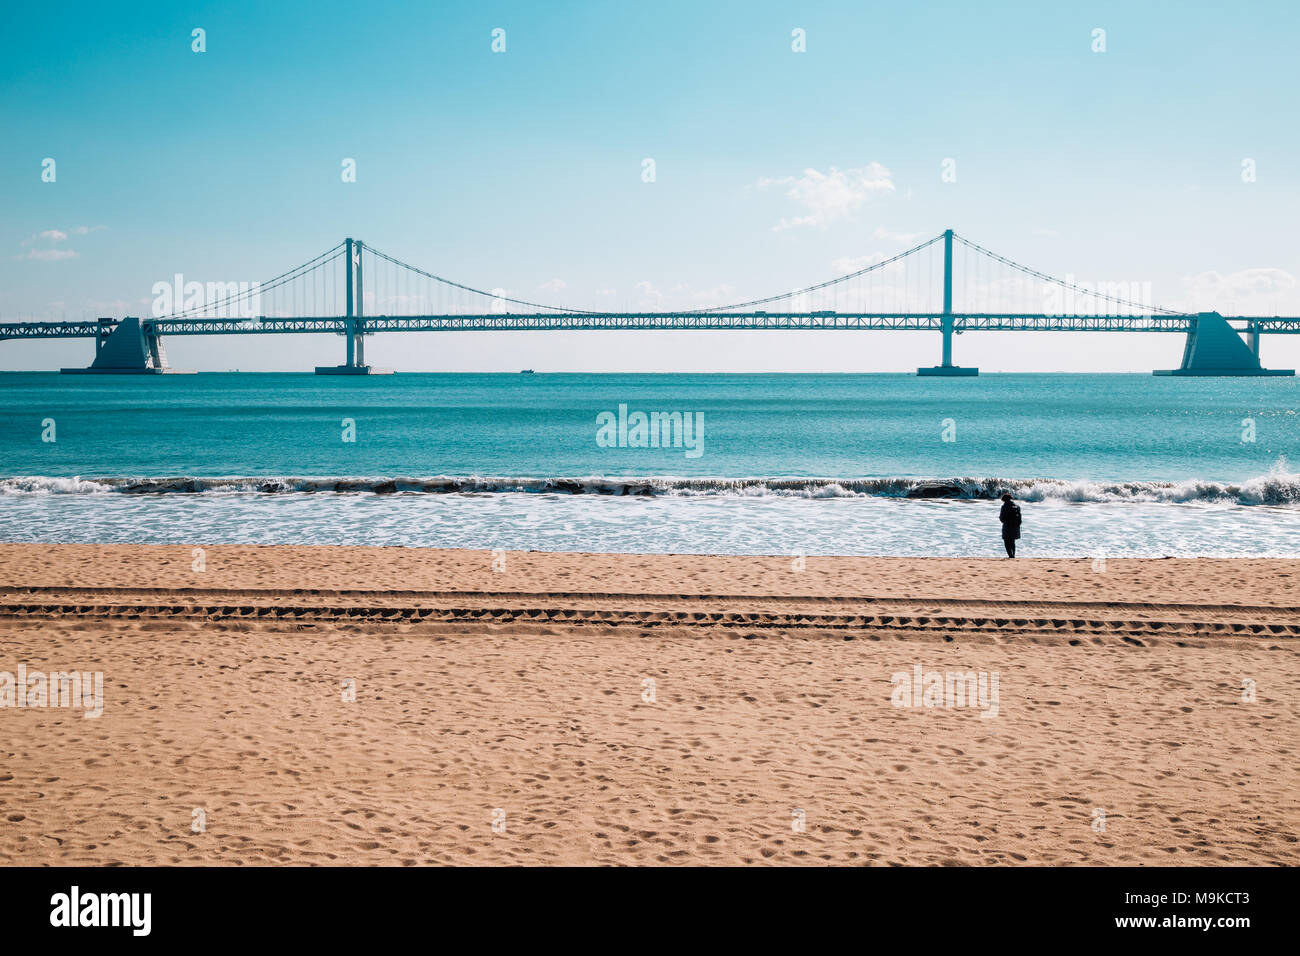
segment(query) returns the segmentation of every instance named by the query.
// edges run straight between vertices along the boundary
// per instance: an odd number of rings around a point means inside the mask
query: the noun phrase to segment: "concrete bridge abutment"
[[[161,338],[147,321],[143,323],[138,317],[125,317],[113,328],[111,319],[100,319],[96,334],[96,356],[91,366],[84,368],[62,368],[61,372],[67,374],[175,374],[181,371],[168,367],[165,350]]]
[[[1264,369],[1259,363],[1259,329],[1253,322],[1248,330],[1248,343],[1218,312],[1202,312],[1192,319],[1192,325],[1187,335],[1181,365],[1176,369],[1152,371],[1157,376],[1290,376],[1295,375],[1294,369]]]

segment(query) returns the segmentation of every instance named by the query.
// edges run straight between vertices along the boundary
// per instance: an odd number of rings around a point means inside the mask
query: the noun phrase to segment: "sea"
[[[1300,556],[1300,476],[1289,470],[1300,451],[1300,382],[1293,378],[1177,378],[1130,374],[985,374],[976,378],[937,379],[901,374],[404,374],[364,377],[247,373],[139,376],[4,373],[0,375],[0,540],[15,542],[338,544],[583,552],[810,555],[1000,556],[998,494],[1012,492],[1024,511],[1020,554],[1026,557]]]

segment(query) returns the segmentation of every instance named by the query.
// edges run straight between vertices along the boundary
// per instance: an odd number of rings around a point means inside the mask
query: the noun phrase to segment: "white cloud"
[[[887,256],[881,252],[867,255],[853,257],[845,256],[836,259],[830,264],[835,273],[841,275],[859,271],[866,267],[883,261]]]
[[[567,288],[567,284],[564,280],[557,278],[553,279],[541,284],[539,287],[540,290],[557,293]]]
[[[1038,227],[1032,229],[1032,234],[1036,236],[1054,238],[1059,237],[1060,233],[1058,231],[1046,228]]]
[[[737,290],[733,285],[725,283],[720,284],[708,289],[702,289],[696,288],[687,283],[682,283],[673,286],[670,291],[678,301],[686,302],[693,308],[715,307],[726,304],[738,298]]]
[[[924,236],[920,232],[908,233],[893,233],[889,232],[883,227],[877,227],[873,233],[873,238],[879,240],[884,240],[897,242],[901,244],[908,244],[913,243]]]
[[[115,314],[120,314],[127,311],[137,304],[149,304],[152,299],[142,299],[131,302],[119,299],[109,301],[99,300],[88,300],[85,304],[88,309]]]
[[[780,222],[772,227],[772,231],[782,231],[793,228],[818,225],[820,220],[812,216],[804,216],[791,219],[784,217],[781,218]],[[822,221],[821,225],[826,224]]]
[[[1215,295],[1224,294],[1241,296],[1250,295],[1269,295],[1288,291],[1296,287],[1297,279],[1285,270],[1275,268],[1249,268],[1225,275],[1213,270],[1187,278],[1193,289]]]
[[[880,163],[872,162],[868,166],[841,170],[833,166],[825,173],[809,167],[799,176],[760,179],[757,184],[760,189],[782,186],[786,187],[785,195],[803,207],[805,214],[791,218],[783,217],[778,224],[772,227],[774,231],[810,226],[824,227],[833,222],[847,217],[872,198],[894,192],[895,188],[890,171]]]
[[[663,300],[663,294],[650,281],[641,281],[634,284],[635,295],[639,296],[637,304],[642,307],[657,305]]]
[[[69,235],[84,235],[107,228],[103,226],[83,226],[74,227],[67,231],[59,229],[47,229],[29,237],[20,243],[21,248],[30,249],[27,253],[12,257],[18,260],[25,259],[43,261],[55,261],[75,258],[79,255],[76,251],[49,246],[45,248],[29,248],[37,245],[58,243],[66,240]]]
[[[80,225],[67,230],[55,229],[44,230],[22,241],[21,245],[25,247],[35,244],[40,241],[55,242],[66,240],[69,235],[81,236],[106,229],[104,225],[90,226]]]
[[[1193,310],[1218,310],[1230,309],[1237,312],[1272,311],[1284,300],[1292,300],[1298,284],[1296,277],[1283,269],[1267,267],[1247,268],[1226,275],[1213,270],[1182,278],[1188,289],[1187,300]]]

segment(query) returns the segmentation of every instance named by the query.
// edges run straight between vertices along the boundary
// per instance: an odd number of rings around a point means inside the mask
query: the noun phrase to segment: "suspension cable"
[[[944,238],[941,234],[883,261],[868,266],[862,269],[821,283],[778,295],[748,301],[692,311],[699,312],[707,312],[730,311],[790,298],[809,293],[852,279],[865,275],[922,250]]]
[[[261,284],[257,288],[227,295],[224,299],[161,316],[154,320],[187,318],[237,302],[263,292],[270,291],[319,267],[341,254],[344,244],[342,242],[316,257]]]
[[[1147,303],[1141,303],[1087,289],[1029,268],[991,251],[954,233],[954,237],[967,246],[983,255],[1031,276],[1063,287],[1079,293],[1142,310],[1148,310],[1165,314],[1183,316],[1189,313],[1157,307]]]
[[[438,282],[495,300],[571,314],[604,314],[590,310],[578,310],[560,306],[549,305],[496,294],[462,284],[433,274],[388,255],[372,246],[367,246],[368,250],[373,254],[410,271]]]

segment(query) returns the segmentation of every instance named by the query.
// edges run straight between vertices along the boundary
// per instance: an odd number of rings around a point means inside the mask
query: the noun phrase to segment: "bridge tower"
[[[917,368],[918,376],[968,377],[978,375],[978,367],[961,367],[952,365],[952,337],[954,333],[955,323],[952,306],[952,255],[953,229],[947,229],[944,234],[944,270],[943,311],[941,319],[942,343],[942,362],[940,366]]]
[[[315,374],[354,375],[391,374],[392,370],[373,367],[365,364],[364,353],[364,334],[363,242],[348,237],[345,241],[346,279],[345,301],[346,307],[344,319],[346,342],[346,364],[337,366],[316,366]]]

